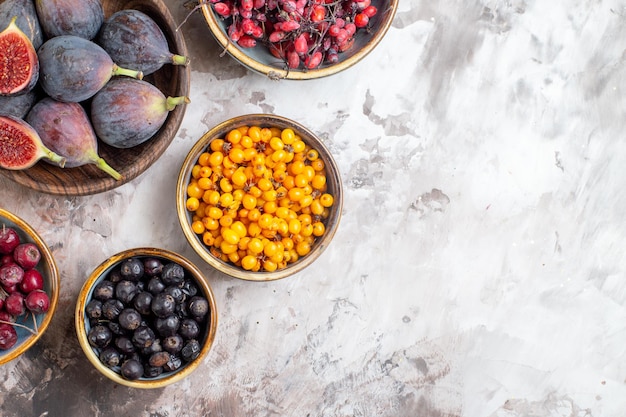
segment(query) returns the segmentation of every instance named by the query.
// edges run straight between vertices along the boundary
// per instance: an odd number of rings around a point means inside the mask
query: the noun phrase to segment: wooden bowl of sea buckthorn
[[[250,114],[232,118],[217,125],[204,134],[189,151],[184,161],[177,180],[176,202],[179,221],[186,238],[198,255],[216,269],[230,276],[251,281],[266,281],[284,278],[300,271],[316,260],[330,243],[339,225],[343,203],[342,184],[338,168],[331,154],[321,139],[303,125],[284,117],[268,114]]]
[[[213,36],[229,55],[249,69],[273,79],[303,80],[320,78],[340,72],[354,65],[363,59],[380,43],[390,27],[397,11],[399,0],[343,0],[324,2],[287,0],[279,2],[275,0],[243,0],[227,1],[217,0],[209,2],[201,2],[202,13]]]

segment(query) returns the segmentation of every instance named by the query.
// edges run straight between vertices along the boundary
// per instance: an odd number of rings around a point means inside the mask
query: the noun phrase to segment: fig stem
[[[123,177],[113,168],[101,157],[96,152],[92,150],[93,151],[89,151],[87,156],[89,160],[101,170],[108,174],[116,180],[119,180]]]
[[[172,64],[176,65],[180,65],[185,66],[189,63],[189,59],[185,56],[176,54],[173,54],[172,57]]]
[[[120,67],[116,64],[113,64],[112,74],[116,76],[127,76],[133,78],[135,78],[141,80],[143,79],[143,73],[142,71],[134,70],[129,69]]]
[[[166,108],[168,111],[172,111],[175,107],[181,104],[185,104],[190,103],[190,99],[188,97],[184,96],[179,96],[177,97],[167,97],[166,102]]]
[[[66,163],[66,158],[62,156],[57,154],[49,149],[45,148],[47,149],[44,149],[45,157],[51,161],[57,164],[63,169]]]
[[[121,174],[120,174],[114,169],[101,157],[100,157],[94,162],[97,167],[111,176],[116,180],[120,180],[122,178]]]

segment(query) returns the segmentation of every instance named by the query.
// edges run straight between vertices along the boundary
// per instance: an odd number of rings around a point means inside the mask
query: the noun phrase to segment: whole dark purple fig
[[[0,96],[0,115],[7,115],[16,117],[21,119],[24,118],[30,109],[40,97],[36,88],[24,94],[9,96]]]
[[[163,32],[156,22],[148,15],[140,11],[132,9],[125,9],[117,12],[110,16],[103,24],[97,38],[96,42],[106,50],[115,62],[122,66],[139,70],[145,75],[151,74],[161,68],[164,64],[187,65],[189,58],[171,52],[166,38]]]
[[[107,83],[112,77],[121,75],[141,79],[144,75],[139,71],[123,68],[114,63],[106,51],[94,42],[74,35],[64,35],[49,39],[39,48],[38,53],[40,69],[39,81],[43,89],[48,95],[56,100],[66,102],[79,102],[89,99]]]
[[[38,18],[33,0],[0,0],[0,27],[7,27],[13,18],[17,16],[16,25],[27,35],[36,50],[40,47],[44,40],[42,29]]]
[[[98,155],[98,146],[96,137],[87,114],[81,104],[77,103],[62,102],[46,97],[33,106],[26,117],[27,122],[39,133],[41,141],[53,151],[66,158],[65,168],[68,168],[93,164],[117,180],[121,179],[121,175],[107,164],[105,160]]]
[[[35,5],[37,14],[44,33],[49,38],[64,35],[75,35],[90,40],[95,38],[104,20],[104,14],[102,5],[100,0],[35,0]]]
[[[179,105],[189,103],[189,99],[183,96],[179,97],[167,97],[155,86],[145,81],[124,77],[119,77],[110,81],[94,96],[91,102],[91,120],[97,136],[104,142],[116,148],[129,148],[140,144],[151,138],[163,125],[170,111]]]

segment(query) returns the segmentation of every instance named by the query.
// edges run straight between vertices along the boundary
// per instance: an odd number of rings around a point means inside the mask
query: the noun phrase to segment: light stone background
[[[60,307],[48,333],[27,356],[0,368],[1,416],[105,416],[484,417],[616,417],[626,415],[626,224],[625,220],[626,4],[623,0],[508,0],[402,0],[391,30],[378,48],[353,68],[329,78],[306,82],[275,82],[246,70],[219,50],[198,12],[182,26],[192,60],[191,101],[177,137],[163,157],[138,179],[112,191],[95,196],[67,198],[35,193],[0,177],[1,205],[29,221],[52,247],[63,276]],[[345,205],[340,227],[329,249],[310,268],[288,279],[269,283],[253,283],[230,278],[203,266],[217,297],[220,322],[215,344],[202,366],[188,379],[162,390],[142,391],[118,386],[97,374],[80,351],[72,326],[74,302],[84,279],[97,264],[118,251],[138,246],[158,246],[173,250],[203,265],[185,240],[178,224],[174,196],[177,172],[189,148],[207,129],[231,116],[265,111],[296,119],[321,135],[337,159],[345,188]],[[180,23],[187,13],[180,0],[168,0],[172,13]]]

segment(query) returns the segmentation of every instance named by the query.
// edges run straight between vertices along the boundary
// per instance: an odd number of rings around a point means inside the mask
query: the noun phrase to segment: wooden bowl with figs
[[[39,61],[39,79],[33,90],[37,95],[34,103],[22,118],[34,127],[46,146],[67,159],[67,163],[62,167],[43,158],[27,169],[0,169],[0,174],[28,188],[49,194],[75,196],[96,194],[116,188],[134,179],[146,171],[166,150],[176,135],[183,119],[189,94],[190,70],[187,59],[188,51],[183,37],[166,4],[161,0],[103,0],[99,3],[95,0],[96,5],[101,8],[102,17],[96,37],[86,40],[106,51],[108,66],[110,57],[111,67],[118,67],[137,72],[136,76],[130,76],[125,73],[110,73],[94,93],[68,97],[71,90],[84,84],[78,71],[68,76],[71,71],[62,71],[53,59],[57,58],[56,47],[69,45],[73,48],[79,44],[73,39],[43,30],[43,43],[37,50]],[[159,127],[145,136],[143,140],[123,144],[109,139],[121,123],[103,110],[110,108],[104,100],[97,101],[98,96],[115,81],[132,80],[143,83],[142,87],[151,87],[163,102],[172,98],[184,99],[162,111]],[[155,69],[143,71],[140,63],[117,63],[118,56],[105,45],[102,36],[106,24],[110,24],[114,16],[131,10],[136,15],[145,16],[159,31],[144,31],[129,17],[127,28],[139,44],[135,44],[133,49],[144,51],[144,45],[158,44],[180,60],[164,62]],[[54,137],[65,137],[65,132],[49,133],[47,129],[55,124],[69,126],[63,117],[66,108],[50,106],[50,99],[67,104],[78,105],[80,111],[84,110],[88,123],[84,123],[95,146],[97,158],[70,163],[72,158],[48,144],[59,140]],[[140,120],[139,114],[148,113],[145,106],[126,111],[127,117],[133,124],[135,119]],[[43,29],[47,27],[49,13],[37,10],[37,21]],[[122,38],[113,41],[120,45],[130,44]],[[59,76],[64,81],[50,82],[50,78]],[[48,106],[38,112],[40,104],[45,101]],[[81,11],[75,11],[72,16],[80,15]],[[80,4],[94,4],[94,0]],[[109,166],[105,169],[101,166],[105,163]],[[70,127],[70,132],[78,130]],[[118,98],[109,92],[110,97]],[[66,144],[65,150],[71,148]]]

